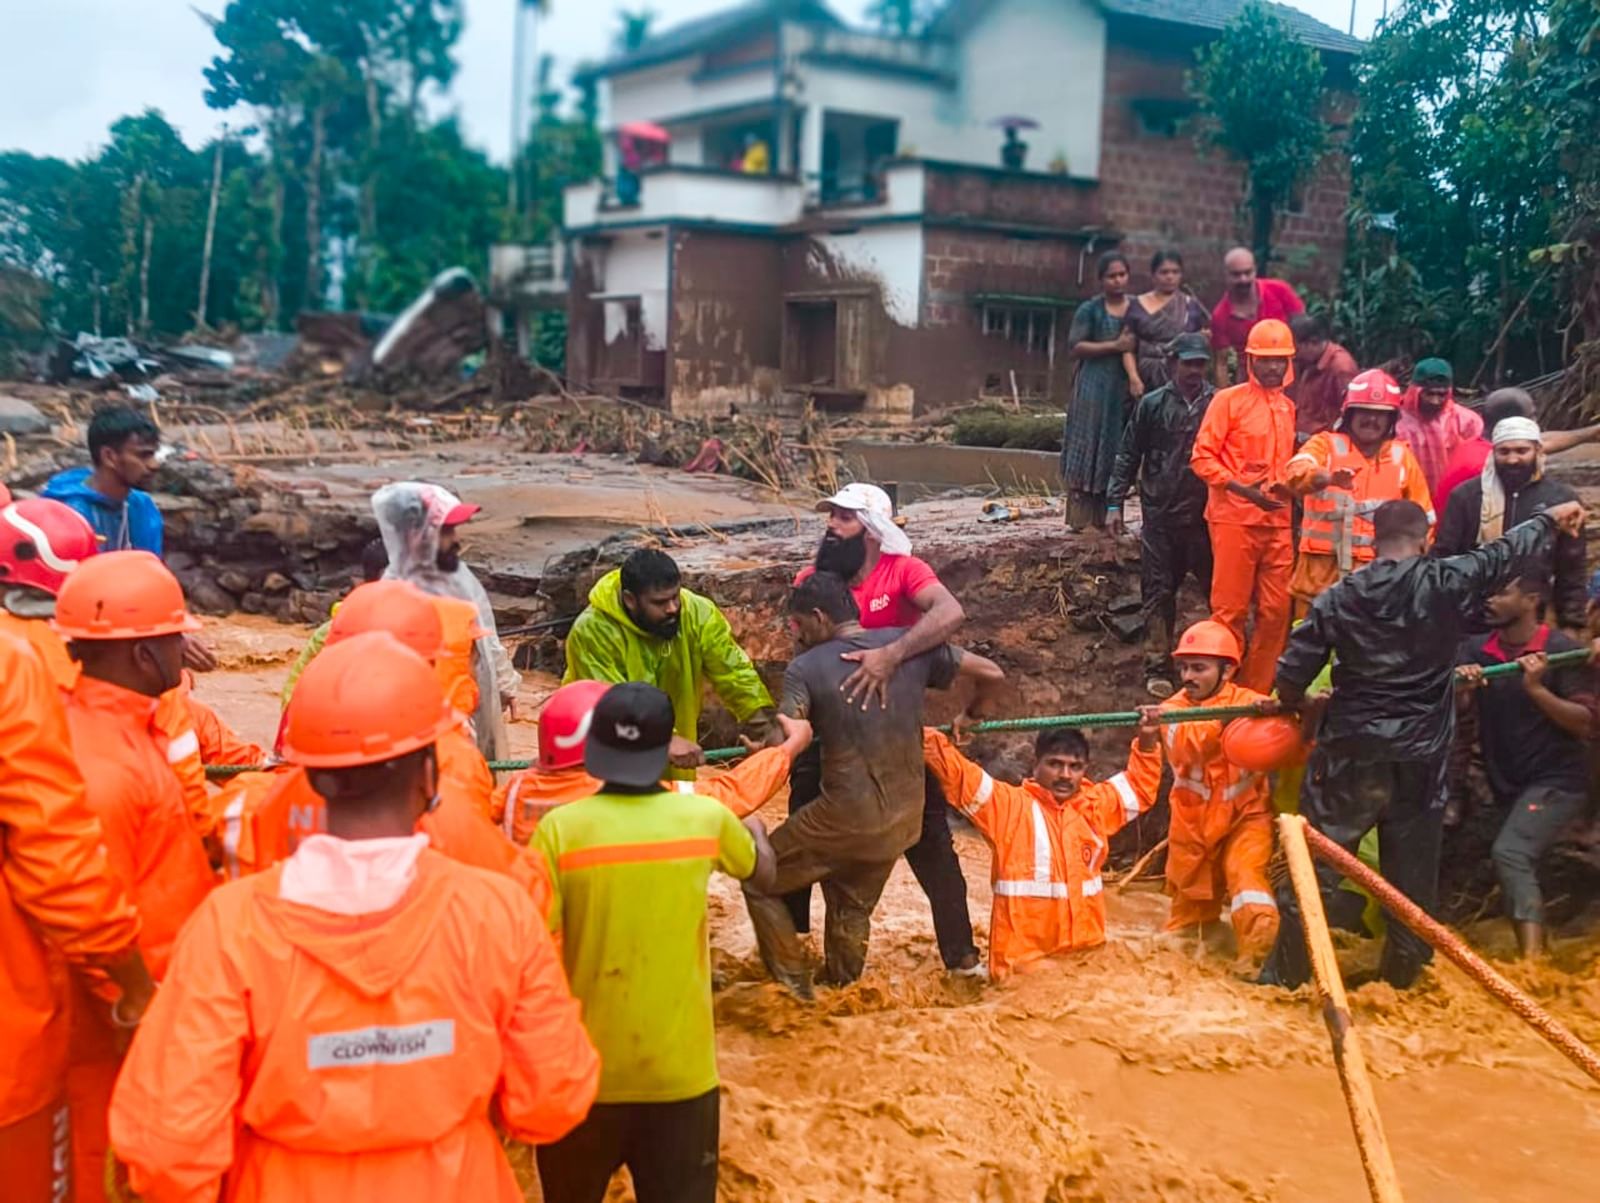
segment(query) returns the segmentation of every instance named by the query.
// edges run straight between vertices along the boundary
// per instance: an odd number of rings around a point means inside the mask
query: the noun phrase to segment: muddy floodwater
[[[998,989],[943,977],[926,902],[904,863],[897,868],[875,917],[868,969],[862,982],[803,1006],[764,981],[738,888],[723,878],[712,882],[711,923],[723,1096],[721,1198],[770,1202],[881,1200],[1023,1203],[1250,1200],[1262,1203],[1358,1203],[1367,1196],[1323,1026],[1309,996],[1255,987],[1230,976],[1225,937],[1214,947],[1160,933],[1167,905],[1155,882],[1108,888],[1109,945],[1058,961]],[[1600,1090],[1460,974],[1446,965],[1405,996],[1379,983],[1352,991],[1353,1010],[1408,1203],[1548,1203],[1600,1199]],[[246,736],[267,743],[277,723],[277,690],[305,632],[258,619],[207,624],[224,668],[201,678],[198,691]],[[1600,940],[1567,934],[1548,969],[1501,967],[1590,1044],[1600,1043]],[[965,829],[956,835],[981,944],[990,903],[987,849]],[[534,748],[533,712],[557,682],[535,674],[526,680],[512,743],[524,757]],[[1493,957],[1510,951],[1503,925],[1488,921],[1469,933]],[[1341,951],[1347,973],[1375,964],[1373,942],[1350,940]],[[762,812],[770,827],[783,819],[786,803],[780,795]],[[611,1198],[633,1197],[620,1183]]]

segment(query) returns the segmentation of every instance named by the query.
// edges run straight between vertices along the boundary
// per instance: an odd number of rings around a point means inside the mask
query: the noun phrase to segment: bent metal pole
[[[1594,1080],[1600,1083],[1600,1055],[1469,948],[1460,937],[1426,913],[1391,884],[1323,834],[1307,826],[1304,835],[1313,853],[1371,893],[1392,915],[1486,989]]]
[[[1310,962],[1359,1153],[1373,1203],[1403,1203],[1403,1199],[1359,1040],[1354,1027],[1324,912],[1315,868],[1307,847],[1305,820],[1296,815],[1281,815],[1277,821],[1295,893],[1299,903]]]

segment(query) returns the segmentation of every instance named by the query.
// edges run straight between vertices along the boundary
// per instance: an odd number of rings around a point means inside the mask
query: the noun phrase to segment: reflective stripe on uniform
[[[991,800],[994,790],[995,781],[987,771],[983,771],[978,785],[975,790],[971,801],[957,808],[967,815],[974,816]]]
[[[1051,881],[1052,851],[1048,824],[1041,805],[1036,799],[1032,804],[1033,846],[1033,881],[1047,883]]]
[[[1242,890],[1232,897],[1229,908],[1230,914],[1234,913],[1247,906],[1262,906],[1277,910],[1277,904],[1273,895],[1264,891],[1256,890]]]
[[[1097,895],[1101,893],[1103,889],[1103,879],[1098,875],[1088,878],[1083,882],[1082,893],[1084,897],[1089,897]]]
[[[696,782],[688,780],[676,780],[672,783],[675,792],[686,794],[694,794],[696,791]]]
[[[226,807],[223,813],[222,845],[225,871],[230,880],[239,878],[238,850],[242,826],[242,817],[244,805],[244,797],[242,793],[233,798]]]
[[[1209,797],[1209,786],[1205,778],[1180,776],[1175,773],[1173,785],[1174,790],[1183,789],[1204,798]]]
[[[1140,805],[1139,800],[1126,773],[1122,772],[1112,777],[1109,782],[1115,789],[1122,803],[1124,814],[1126,821],[1131,822],[1137,818],[1140,812]]]
[[[1064,883],[1047,881],[1043,882],[1028,880],[1000,880],[993,883],[993,893],[997,896],[1043,898],[1068,898],[1068,886]]]
[[[192,728],[170,741],[167,748],[166,756],[168,764],[177,764],[199,753],[200,747],[197,733]]]
[[[1253,772],[1246,772],[1238,781],[1226,787],[1223,792],[1224,800],[1233,801],[1250,790],[1261,781],[1261,775]]]

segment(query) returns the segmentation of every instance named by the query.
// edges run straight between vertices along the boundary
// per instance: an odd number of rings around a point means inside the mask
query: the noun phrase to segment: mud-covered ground
[[[1323,1027],[1309,996],[1255,987],[1230,976],[1225,933],[1212,946],[1161,934],[1167,904],[1153,882],[1107,890],[1111,942],[1102,950],[1060,960],[1000,988],[948,980],[941,974],[925,901],[905,866],[898,867],[878,912],[864,981],[804,1006],[763,981],[738,888],[722,878],[713,883],[711,939],[722,985],[716,1001],[723,1082],[722,1198],[745,1201],[945,1200],[990,1203],[1064,1203],[1068,1200],[1341,1203],[1367,1197]],[[1408,1203],[1541,1203],[1599,1198],[1600,1090],[1455,970],[1444,966],[1404,997],[1380,984],[1356,989],[1351,1000]],[[225,667],[200,679],[199,691],[245,734],[264,742],[277,722],[276,692],[303,631],[249,619],[209,625]],[[1501,966],[1585,1039],[1600,1044],[1600,938],[1570,929],[1560,934],[1553,966],[1537,971]],[[979,838],[965,830],[957,836],[980,942],[987,929],[989,854]],[[511,729],[520,755],[533,748],[532,711],[556,683],[533,675],[523,689],[524,718]],[[1488,920],[1470,933],[1492,956],[1509,953],[1504,925]],[[1352,940],[1343,950],[1347,971],[1371,966],[1373,943]],[[781,796],[764,811],[770,826],[785,813]]]

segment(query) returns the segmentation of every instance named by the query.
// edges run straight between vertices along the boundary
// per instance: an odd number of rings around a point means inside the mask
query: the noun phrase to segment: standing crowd
[[[1168,796],[1170,929],[1230,924],[1241,970],[1287,987],[1308,977],[1296,906],[1270,880],[1274,811],[1287,804],[1352,851],[1375,829],[1383,873],[1426,908],[1434,906],[1458,711],[1480,718],[1482,760],[1506,821],[1493,854],[1509,916],[1527,953],[1545,940],[1538,860],[1587,800],[1586,750],[1600,697],[1586,669],[1549,666],[1550,654],[1580,647],[1588,617],[1581,506],[1545,472],[1545,454],[1598,433],[1541,434],[1525,394],[1495,393],[1478,415],[1453,399],[1448,364],[1424,360],[1405,391],[1382,371],[1361,371],[1287,287],[1231,252],[1227,295],[1209,315],[1184,292],[1178,256],[1157,255],[1151,293],[1128,297],[1126,259],[1102,259],[1103,294],[1073,318],[1073,353],[1081,362],[1064,451],[1073,522],[1126,533],[1125,498],[1138,489],[1148,702],[1117,771],[1092,780],[1088,740],[1072,728],[1041,731],[1025,781],[1001,782],[962,750],[971,723],[993,714],[1006,680],[998,664],[957,644],[963,605],[920,557],[882,488],[852,483],[818,506],[824,529],[784,604],[796,648],[775,698],[713,599],[688,589],[669,555],[642,548],[597,581],[567,640],[565,681],[538,714],[538,761],[497,782],[519,681],[460,540],[479,508],[430,483],[387,484],[371,499],[381,541],[294,669],[270,749],[245,741],[194,695],[191,671],[212,663],[162,553],[160,517],[144,489],[158,461],[158,432],[136,411],[105,410],[89,428],[91,463],[0,512],[0,910],[0,1036],[15,1055],[0,1076],[0,1162],[9,1198],[99,1200],[117,1174],[148,1201],[522,1197],[501,1140],[533,1143],[545,1200],[597,1203],[624,1166],[642,1203],[716,1198],[720,1113],[706,890],[713,871],[738,879],[766,972],[799,999],[859,979],[869,958],[872,913],[902,856],[925,894],[945,970],[997,982],[1106,939],[1103,871],[1112,835]],[[956,811],[992,848],[987,958],[979,952],[949,823]],[[699,709],[708,688],[740,724],[749,755],[727,773],[700,776]],[[1384,950],[1383,975],[1409,986],[1428,950],[1395,926]],[[1282,741],[1286,712],[1315,740],[1298,791]],[[1211,616],[1179,630],[1178,590],[1191,575],[1209,592]],[[960,695],[949,735],[925,723],[928,690]],[[755,813],[787,787],[788,816],[771,831]],[[1222,705],[1258,715],[1230,722],[1182,712]],[[821,964],[802,939],[822,907]],[[249,766],[209,788],[206,765]],[[1221,352],[1237,354],[1242,383],[1228,384]],[[1515,660],[1519,678],[1482,673]]]

